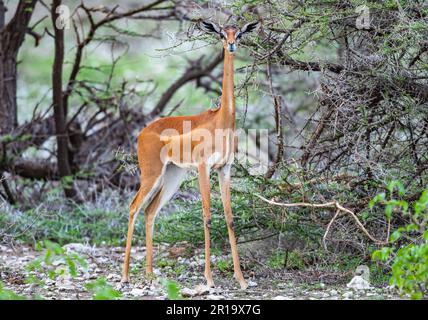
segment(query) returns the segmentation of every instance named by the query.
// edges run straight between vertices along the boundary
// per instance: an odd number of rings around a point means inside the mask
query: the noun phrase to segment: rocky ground
[[[50,278],[48,272],[43,272],[39,269],[32,271],[27,267],[39,257],[44,257],[43,251],[36,251],[26,246],[12,247],[0,246],[0,280],[6,289],[12,290],[16,293],[27,297],[49,299],[91,299],[93,294],[84,285],[104,276],[110,286],[123,294],[121,299],[168,299],[164,279],[172,279],[178,284],[181,295],[189,299],[209,299],[213,300],[234,299],[307,299],[314,300],[335,299],[400,299],[399,295],[392,288],[371,286],[364,290],[349,289],[346,285],[351,279],[353,274],[327,273],[321,271],[271,270],[266,266],[246,268],[251,264],[243,258],[244,273],[249,282],[249,288],[245,291],[240,290],[232,277],[233,272],[230,262],[230,256],[213,256],[214,276],[216,288],[208,290],[204,285],[203,270],[204,266],[203,251],[184,246],[157,246],[155,253],[156,268],[155,272],[156,278],[148,281],[144,277],[144,247],[133,248],[131,268],[131,282],[127,285],[120,284],[123,247],[93,247],[80,244],[70,244],[63,247],[65,253],[69,255],[76,253],[87,261],[86,268],[77,267],[77,274],[72,277],[65,260],[59,256],[51,261],[49,268],[55,273]]]

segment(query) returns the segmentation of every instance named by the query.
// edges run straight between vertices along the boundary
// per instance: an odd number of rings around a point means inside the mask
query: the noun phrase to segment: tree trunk
[[[6,127],[7,121],[7,117],[9,113],[6,108],[6,106],[3,102],[4,88],[4,67],[3,62],[4,58],[3,47],[3,32],[5,21],[5,11],[6,9],[2,0],[0,0],[0,135],[4,134],[4,132],[8,132],[10,130]]]
[[[9,23],[5,26],[5,14],[6,8],[4,5],[4,1],[0,0],[0,134],[5,134],[10,133],[18,124],[17,111],[16,92],[17,86],[17,56],[20,48],[24,40],[33,11],[37,0],[20,0],[14,16]]]
[[[73,185],[71,167],[70,169],[68,144],[69,138],[66,123],[66,117],[63,106],[62,75],[62,71],[64,59],[64,29],[56,23],[58,22],[59,16],[57,9],[61,4],[61,0],[54,0],[52,5],[51,12],[55,38],[55,53],[53,66],[52,79],[53,101],[54,114],[57,143],[57,158],[58,170],[63,186],[66,197],[71,198],[75,198],[77,195]]]

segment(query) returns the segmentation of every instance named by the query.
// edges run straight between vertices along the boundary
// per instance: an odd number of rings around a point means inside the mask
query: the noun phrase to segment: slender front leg
[[[214,287],[214,283],[212,278],[212,274],[210,266],[210,231],[211,223],[210,200],[210,179],[209,168],[205,164],[201,164],[198,168],[199,178],[199,183],[202,200],[202,204],[204,221],[205,250],[205,270],[204,274],[207,281],[207,285],[210,287]]]
[[[240,283],[241,289],[245,290],[248,286],[243,276],[240,266],[239,258],[237,248],[235,232],[234,233],[233,219],[231,207],[230,184],[230,165],[227,165],[219,170],[219,177],[220,187],[225,216],[229,235],[229,240],[231,248],[232,255],[234,267],[234,275],[238,282]]]

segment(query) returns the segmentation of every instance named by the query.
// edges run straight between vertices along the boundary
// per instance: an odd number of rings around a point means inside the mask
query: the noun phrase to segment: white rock
[[[337,295],[338,293],[335,289],[331,289],[333,290],[330,290],[330,294],[333,295]]]
[[[347,291],[349,292],[346,292],[343,294],[342,295],[343,298],[348,299],[352,298],[353,297],[353,293],[351,291]]]
[[[364,265],[360,265],[356,268],[355,273],[356,276],[361,276],[362,278],[368,282],[370,281],[370,270],[368,266]]]
[[[188,278],[188,275],[185,273],[182,274],[178,276],[178,280],[184,280]]]
[[[63,249],[65,249],[67,253],[72,252],[89,254],[93,252],[95,250],[90,246],[79,243],[70,243],[63,246]]]
[[[128,293],[132,296],[144,296],[146,292],[146,291],[142,289],[135,288],[133,289]]]
[[[121,279],[120,275],[116,274],[108,274],[106,277],[107,280],[111,280],[114,281],[119,280]]]
[[[208,294],[210,291],[210,287],[209,287],[205,285],[197,285],[195,288],[195,290],[197,294],[197,295],[201,295]]]
[[[370,283],[361,276],[356,275],[347,285],[347,287],[356,290],[366,290],[373,289],[370,285]]]
[[[204,266],[205,264],[205,260],[203,259],[201,259],[197,261],[197,264],[200,266]]]
[[[250,287],[256,287],[259,285],[257,283],[250,280],[250,281],[247,282],[249,288]]]
[[[56,283],[56,285],[59,291],[62,291],[75,290],[75,288],[72,282],[68,280],[63,280],[61,281]]]
[[[102,263],[106,263],[109,262],[109,259],[105,257],[100,257],[96,259],[96,262],[100,264]]]

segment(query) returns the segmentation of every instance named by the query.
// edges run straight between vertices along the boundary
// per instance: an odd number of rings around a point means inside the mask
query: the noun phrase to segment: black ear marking
[[[205,31],[207,32],[220,34],[220,33],[221,30],[219,26],[214,23],[210,21],[202,21],[200,25],[200,28]]]
[[[254,31],[257,27],[259,23],[258,21],[254,21],[249,23],[248,23],[243,26],[240,31],[241,31],[242,34],[247,33]]]

